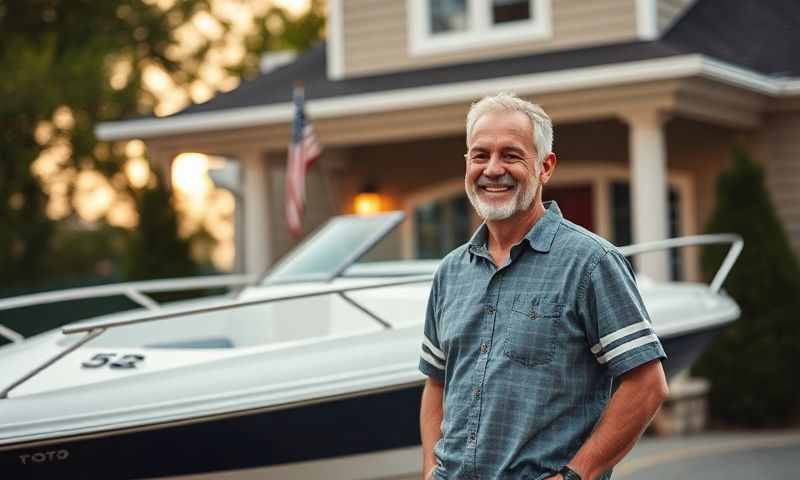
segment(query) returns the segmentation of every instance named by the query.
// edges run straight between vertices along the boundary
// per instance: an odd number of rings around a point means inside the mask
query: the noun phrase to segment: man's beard
[[[505,220],[518,212],[526,210],[530,207],[535,197],[537,185],[536,179],[531,175],[525,184],[520,184],[510,174],[506,173],[494,180],[482,175],[473,183],[466,179],[465,183],[467,196],[480,217],[487,221]],[[514,196],[506,202],[499,204],[497,202],[483,201],[477,189],[484,186],[495,187],[509,187],[514,188]]]

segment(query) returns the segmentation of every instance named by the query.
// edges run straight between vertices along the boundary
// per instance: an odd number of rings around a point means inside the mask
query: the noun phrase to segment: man
[[[613,467],[632,447],[668,393],[660,360],[666,356],[652,329],[629,263],[612,244],[563,218],[555,202],[541,203],[542,188],[553,174],[557,161],[552,149],[552,125],[543,109],[509,94],[502,93],[474,103],[467,117],[467,144],[465,186],[470,202],[485,221],[469,242],[447,255],[435,275],[428,305],[419,369],[428,376],[422,398],[421,419],[424,478],[437,480],[456,479],[609,479]]]

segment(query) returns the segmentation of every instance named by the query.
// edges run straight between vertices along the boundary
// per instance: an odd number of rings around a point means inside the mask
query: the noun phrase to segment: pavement
[[[778,431],[707,433],[679,437],[661,438],[643,438],[614,471],[613,480],[673,480],[698,479],[709,480],[800,479],[800,430],[784,430]]]

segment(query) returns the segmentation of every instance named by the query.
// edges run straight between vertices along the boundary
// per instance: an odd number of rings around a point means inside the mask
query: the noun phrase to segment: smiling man
[[[633,446],[668,393],[660,359],[666,358],[638,291],[629,261],[609,242],[563,218],[555,202],[542,203],[542,188],[553,175],[558,160],[552,151],[552,126],[548,116],[540,107],[503,92],[474,103],[467,117],[466,194],[484,222],[468,243],[454,250],[443,260],[435,276],[427,308],[420,368],[427,377],[420,413],[424,479],[609,479],[612,468]]]

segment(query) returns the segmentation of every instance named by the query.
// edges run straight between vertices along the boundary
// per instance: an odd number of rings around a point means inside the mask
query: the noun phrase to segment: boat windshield
[[[404,218],[403,212],[390,212],[368,216],[346,215],[332,218],[268,272],[261,283],[267,285],[304,281],[330,281],[338,276],[368,252],[398,225]]]

